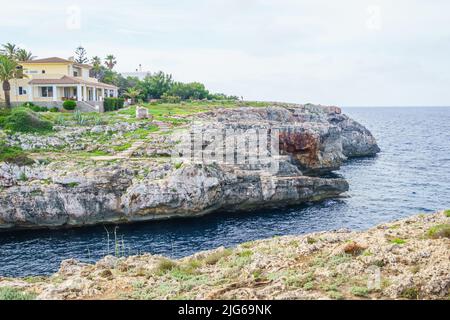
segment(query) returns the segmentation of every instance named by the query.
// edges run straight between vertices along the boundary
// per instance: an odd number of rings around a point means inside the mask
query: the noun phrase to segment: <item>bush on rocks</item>
[[[15,164],[21,166],[31,165],[34,161],[28,158],[26,154],[21,148],[8,146],[6,144],[4,141],[0,141],[0,162],[3,162]]]
[[[450,224],[442,224],[433,227],[429,229],[427,233],[428,237],[433,239],[446,238],[450,238]]]

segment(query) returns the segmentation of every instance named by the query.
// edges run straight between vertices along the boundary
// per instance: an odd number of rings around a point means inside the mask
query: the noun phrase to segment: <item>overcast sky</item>
[[[0,43],[12,42],[30,50],[39,57],[58,56],[66,58],[72,55],[75,48],[81,44],[87,49],[89,56],[114,54],[118,59],[117,71],[134,71],[140,62],[145,70],[153,71],[162,70],[172,74],[177,81],[202,81],[212,91],[242,96],[248,100],[261,100],[327,104],[345,106],[407,106],[450,105],[450,1],[446,0],[338,0],[220,0],[72,1],[57,0],[15,1],[0,0],[2,11],[0,22]]]

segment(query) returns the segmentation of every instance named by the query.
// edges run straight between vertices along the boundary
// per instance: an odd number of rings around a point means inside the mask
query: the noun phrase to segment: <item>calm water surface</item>
[[[369,128],[376,137],[383,152],[376,157],[351,160],[338,172],[350,182],[349,198],[327,201],[314,205],[285,209],[234,214],[219,213],[195,219],[181,219],[120,226],[116,231],[118,243],[122,244],[121,254],[129,255],[147,252],[175,257],[186,256],[200,250],[211,249],[220,246],[232,246],[242,242],[279,235],[298,234],[343,228],[361,230],[381,223],[424,212],[429,212],[450,207],[450,108],[346,108],[345,112]],[[89,262],[97,260],[108,253],[107,232],[103,226],[56,231],[28,231],[9,233],[0,233],[0,276],[19,276],[55,273],[62,259],[74,258]],[[114,227],[109,226],[110,239],[109,252],[114,254]]]

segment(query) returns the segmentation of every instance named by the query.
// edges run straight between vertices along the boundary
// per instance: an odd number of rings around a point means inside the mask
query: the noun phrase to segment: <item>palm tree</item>
[[[96,66],[100,66],[101,64],[101,58],[97,56],[95,56],[91,59],[91,63],[94,67]]]
[[[109,70],[112,70],[117,63],[116,59],[114,55],[111,54],[109,55],[105,58],[106,62],[105,60],[105,65],[107,66]]]
[[[100,79],[102,68],[101,63],[101,58],[97,56],[95,56],[91,59],[92,69],[92,76],[97,79]]]
[[[10,96],[10,92],[11,88],[9,80],[14,79],[16,76],[18,71],[17,66],[18,66],[17,62],[5,55],[0,55],[0,80],[2,83],[3,89],[5,96],[6,107],[9,108],[11,107]]]
[[[10,58],[14,58],[18,49],[18,48],[15,44],[9,43],[7,43],[2,45],[2,49],[0,50],[0,54],[4,55]]]
[[[22,62],[32,60],[35,58],[30,50],[30,52],[26,51],[28,50],[22,49],[18,49],[15,54],[15,57],[17,61]]]
[[[135,104],[136,99],[140,94],[141,93],[138,89],[134,88],[128,88],[126,92],[123,94],[127,97],[131,98],[131,104]]]

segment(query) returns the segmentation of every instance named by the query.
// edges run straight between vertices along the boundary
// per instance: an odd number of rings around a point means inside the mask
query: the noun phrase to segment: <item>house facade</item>
[[[11,87],[10,95],[12,104],[20,104],[24,102],[32,102],[41,105],[54,106],[58,106],[62,105],[63,101],[70,99],[78,101],[83,105],[99,106],[105,97],[118,97],[118,87],[100,82],[96,79],[89,76],[92,66],[85,64],[79,64],[70,59],[65,59],[54,57],[51,58],[38,59],[19,63],[24,76],[10,81]],[[4,93],[0,86],[0,100],[4,100]]]

